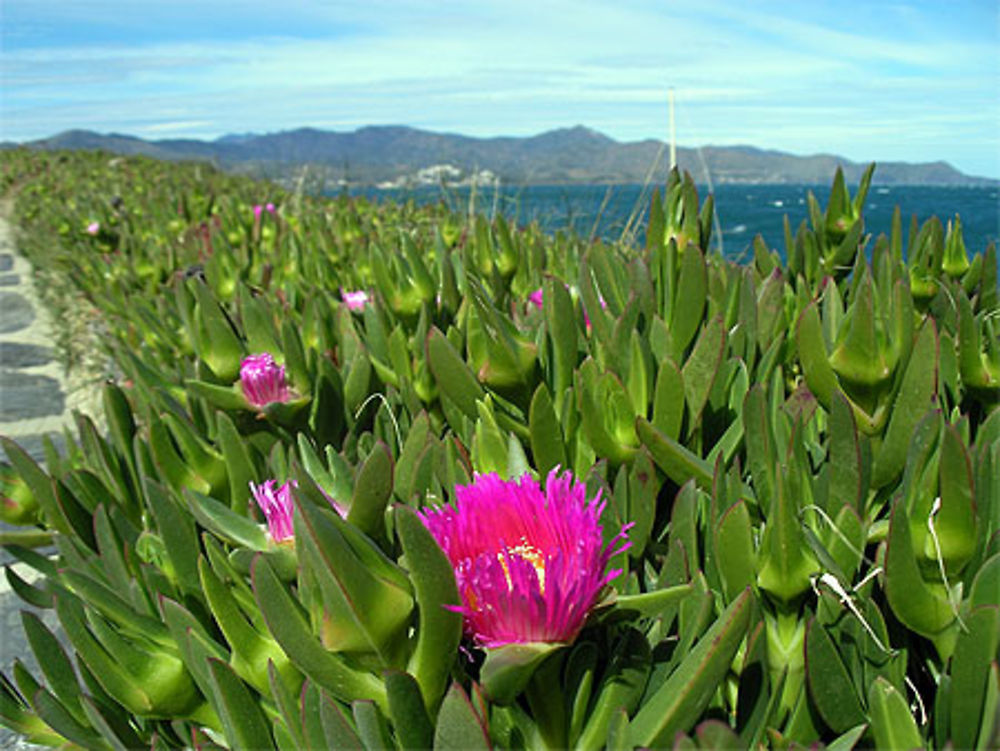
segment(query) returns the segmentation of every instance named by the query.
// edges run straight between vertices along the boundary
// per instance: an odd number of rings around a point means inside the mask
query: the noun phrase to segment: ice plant
[[[267,522],[269,535],[274,542],[279,543],[293,538],[293,513],[294,505],[291,494],[291,488],[295,485],[294,481],[286,482],[275,491],[275,479],[265,481],[260,486],[250,481],[249,486],[254,499],[264,514]]]
[[[254,407],[263,407],[275,402],[286,402],[291,398],[286,384],[284,367],[277,364],[270,353],[265,353],[250,355],[242,361],[240,369],[240,377],[242,389],[245,397]]]
[[[568,472],[561,475],[554,469],[547,477],[544,492],[528,474],[506,482],[494,473],[477,476],[471,485],[456,487],[456,504],[423,510],[423,521],[451,561],[463,604],[456,609],[464,615],[465,633],[485,648],[525,642],[572,642],[606,585],[622,572],[617,569],[606,571],[610,559],[630,546],[626,534],[629,524],[605,545],[600,518],[605,505],[598,495],[588,500],[585,487]]]
[[[341,289],[342,298],[348,309],[352,311],[361,311],[369,301],[369,296],[364,290],[353,291],[349,291]]]

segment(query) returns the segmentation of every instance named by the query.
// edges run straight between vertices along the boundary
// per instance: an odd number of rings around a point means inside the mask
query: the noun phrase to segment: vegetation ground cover
[[[690,178],[674,173],[650,203],[646,246],[617,245],[415,205],[314,198],[193,166],[98,154],[13,151],[3,154],[3,187],[15,194],[21,245],[64,332],[58,343],[68,366],[106,370],[101,420],[81,415],[62,455],[50,449],[44,470],[6,438],[3,517],[29,530],[3,538],[7,551],[43,575],[31,584],[8,569],[9,583],[27,603],[56,611],[69,647],[30,613],[23,622],[43,675],[16,666],[0,692],[0,721],[37,742],[85,747],[470,748],[997,747],[1000,716],[1000,327],[996,247],[966,251],[959,221],[930,220],[871,239],[862,217],[871,168],[852,197],[837,172],[826,208],[810,199],[810,221],[785,231],[783,255],[759,237],[751,264],[737,265],[709,252],[713,199],[701,201]],[[53,559],[24,544],[40,532],[58,548]],[[499,513],[484,531],[471,515],[475,505]],[[444,533],[431,518],[444,512],[461,518]]]

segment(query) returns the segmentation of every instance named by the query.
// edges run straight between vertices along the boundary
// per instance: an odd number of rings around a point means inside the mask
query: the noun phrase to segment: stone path
[[[74,426],[71,413],[74,408],[94,416],[96,390],[70,385],[55,357],[52,347],[51,323],[35,292],[30,264],[15,252],[14,231],[7,218],[10,214],[9,202],[0,202],[0,434],[12,438],[40,463],[44,461],[43,438],[48,436],[59,450],[64,450],[63,428]],[[0,579],[0,669],[10,677],[14,661],[20,659],[37,677],[41,677],[22,630],[21,610],[31,610],[53,629],[59,629],[54,612],[31,609],[10,590],[6,577]],[[26,749],[36,748],[5,728],[0,727],[0,749]],[[24,578],[32,580],[35,572],[21,564],[15,564],[14,569]],[[0,564],[9,564],[14,559],[5,551],[0,551]],[[0,521],[0,531],[13,529]],[[0,450],[0,460],[7,459]]]

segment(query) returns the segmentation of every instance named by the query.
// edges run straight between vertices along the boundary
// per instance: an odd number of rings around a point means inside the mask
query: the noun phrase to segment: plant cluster
[[[959,222],[913,221],[906,237],[898,209],[890,237],[865,235],[863,213],[872,167],[852,199],[838,171],[827,207],[810,200],[810,221],[786,229],[782,254],[757,237],[747,266],[707,253],[714,206],[676,171],[650,204],[645,247],[590,241],[434,207],[314,199],[193,166],[84,153],[50,154],[14,150],[3,154],[3,182],[15,190],[22,249],[45,280],[58,320],[72,322],[82,309],[93,325],[64,346],[69,363],[97,346],[110,364],[100,423],[80,414],[64,455],[49,449],[44,470],[7,438],[2,516],[34,529],[4,536],[5,549],[42,576],[30,583],[8,567],[9,584],[28,604],[57,613],[63,640],[30,611],[22,619],[42,676],[17,663],[0,688],[0,721],[36,742],[90,748],[796,748],[996,748],[1000,743],[1000,303],[995,246],[968,256]],[[56,545],[51,557],[28,546],[41,538]]]

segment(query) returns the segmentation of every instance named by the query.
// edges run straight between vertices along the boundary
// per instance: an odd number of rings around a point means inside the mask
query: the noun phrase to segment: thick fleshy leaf
[[[447,694],[436,719],[436,727],[432,747],[436,751],[468,751],[487,750],[492,748],[488,734],[483,722],[472,705],[467,694],[457,683],[453,683]]]
[[[959,633],[951,666],[951,705],[949,714],[950,736],[955,748],[974,748],[979,733],[984,724],[984,716],[988,685],[991,676],[990,663],[995,662],[1000,646],[1000,606],[993,605],[974,609],[965,619],[966,630]]]
[[[89,721],[86,725],[75,718],[50,692],[43,688],[39,688],[31,698],[33,708],[43,722],[65,738],[85,748],[101,747],[100,736],[89,727]]]
[[[552,386],[555,403],[559,407],[562,394],[573,384],[573,372],[577,362],[577,342],[579,335],[572,300],[564,284],[559,280],[548,276],[543,283],[544,297],[543,310],[551,349],[552,363]]]
[[[897,618],[906,626],[919,634],[931,638],[938,635],[955,621],[956,614],[943,593],[930,587],[922,578],[912,546],[909,521],[903,503],[896,501],[891,516],[885,558],[885,589],[888,602]]]
[[[847,669],[826,629],[814,619],[810,619],[806,630],[805,653],[807,682],[812,700],[824,721],[835,732],[842,733],[865,721],[865,713]]]
[[[679,275],[669,322],[673,346],[672,357],[677,362],[683,361],[688,346],[694,338],[702,321],[706,303],[707,291],[707,274],[704,256],[698,247],[692,246],[694,250],[682,249]]]
[[[476,401],[484,398],[484,392],[472,371],[445,336],[436,327],[432,327],[426,341],[426,357],[441,393],[449,399],[470,419],[475,419],[477,414]]]
[[[578,641],[567,656],[564,671],[563,685],[565,688],[566,712],[568,719],[567,742],[569,746],[576,747],[585,722],[590,719],[589,707],[597,671],[598,651],[596,644],[589,641]]]
[[[228,414],[222,411],[216,411],[216,421],[218,436],[218,442],[224,461],[229,484],[229,497],[230,507],[237,512],[245,509],[249,496],[249,483],[260,480],[254,466],[249,446],[245,443]]]
[[[852,410],[846,397],[841,392],[835,392],[832,399],[832,408],[829,419],[829,433],[830,439],[829,458],[827,464],[827,487],[826,509],[829,514],[846,504],[860,513],[864,513],[864,505],[867,493],[867,480],[858,433]]]
[[[376,705],[371,700],[356,700],[351,705],[353,717],[358,735],[366,749],[373,751],[380,749],[388,749],[394,746],[384,717]]]
[[[486,650],[486,659],[481,670],[481,679],[484,690],[493,702],[503,705],[512,703],[523,690],[542,661],[564,644],[548,642],[535,643],[512,643],[496,648]]]
[[[378,539],[384,536],[385,530],[384,516],[386,507],[392,494],[393,478],[393,463],[391,453],[386,445],[380,441],[373,448],[358,471],[351,502],[346,520],[374,539]]]
[[[71,534],[71,525],[62,512],[57,501],[52,481],[30,456],[14,441],[4,436],[0,436],[0,442],[10,462],[30,488],[32,493],[39,504],[45,516],[46,524],[65,534]]]
[[[144,490],[169,556],[179,584],[186,592],[193,593],[200,591],[197,563],[200,549],[195,523],[191,516],[183,511],[180,506],[164,487],[148,479],[144,484]]]
[[[706,322],[689,357],[681,369],[688,412],[688,435],[693,434],[720,369],[727,339],[724,321],[721,316],[716,316]]]
[[[940,493],[940,507],[934,519],[934,526],[943,563],[948,574],[955,575],[960,572],[973,555],[977,544],[977,520],[974,499],[972,468],[968,452],[954,427],[946,425],[942,437],[939,469]],[[935,547],[929,553],[936,559],[938,555]]]
[[[209,366],[216,377],[223,383],[231,383],[238,378],[241,359],[244,353],[242,345],[233,328],[228,316],[213,297],[207,285],[195,282],[188,286],[193,286],[195,297],[197,301],[196,315],[197,339],[200,358]]]
[[[709,464],[688,449],[659,430],[643,418],[639,417],[636,421],[636,431],[640,440],[648,449],[654,461],[676,485],[682,485],[692,478],[702,489],[711,489],[713,473]]]
[[[36,615],[27,611],[21,611],[22,624],[33,654],[44,674],[49,687],[63,707],[79,722],[85,722],[85,715],[81,703],[81,689],[72,665],[63,648],[55,636]]]
[[[426,411],[421,410],[413,419],[394,467],[393,492],[400,501],[409,502],[415,492],[418,492],[417,480],[422,462],[433,439],[430,432],[430,423]]]
[[[773,596],[786,603],[790,602],[809,589],[811,577],[818,573],[819,565],[804,539],[799,514],[799,504],[790,487],[790,482],[779,474],[777,480],[777,491],[767,515],[767,523],[760,546],[757,581],[759,586]]]
[[[261,551],[267,549],[268,545],[266,534],[261,526],[245,515],[210,497],[192,490],[186,490],[184,494],[188,509],[202,526],[229,542],[254,550]],[[249,487],[246,488],[243,505],[246,509],[250,496]]]
[[[531,436],[531,448],[535,461],[536,468],[541,476],[545,476],[552,469],[558,466],[567,467],[565,447],[562,430],[557,418],[552,399],[545,383],[540,383],[533,396],[529,410],[529,428]]]
[[[302,562],[315,575],[322,597],[324,612],[324,644],[336,651],[376,653],[387,666],[394,663],[402,643],[400,637],[408,622],[413,605],[409,582],[395,564],[386,558],[370,539],[364,536],[332,510],[323,509],[300,493],[296,497],[296,513],[294,517],[296,548]],[[305,478],[301,478],[300,489],[304,489]]]
[[[754,552],[750,519],[746,503],[742,501],[738,501],[721,514],[715,525],[713,538],[715,563],[722,581],[726,601],[731,601],[748,586],[752,583],[754,567]]]
[[[418,682],[427,707],[433,710],[440,698],[454,662],[462,631],[462,616],[451,609],[461,604],[451,564],[426,527],[413,510],[406,507],[396,507],[394,517],[413,587],[419,615],[417,641],[409,661],[409,671]]]
[[[685,394],[684,381],[680,370],[672,359],[666,358],[659,363],[654,391],[652,424],[659,430],[669,437],[675,440],[679,439],[684,417]]]
[[[237,384],[233,386],[223,386],[195,379],[187,379],[184,386],[192,395],[203,399],[216,408],[228,411],[251,410],[250,405]]]
[[[869,717],[876,747],[880,751],[895,751],[899,749],[915,749],[924,748],[925,744],[913,716],[910,711],[905,698],[894,686],[882,677],[878,677],[869,687],[868,694]]]
[[[872,476],[872,485],[877,488],[882,487],[898,477],[904,466],[911,437],[917,424],[934,405],[937,388],[938,359],[938,346],[937,333],[933,319],[927,319],[918,333],[902,382],[895,398],[884,440],[875,458]]]
[[[326,649],[310,629],[303,612],[265,560],[258,558],[253,567],[252,575],[255,596],[269,630],[293,662],[299,669],[342,701],[348,702],[358,698],[369,698],[385,708],[386,698],[384,686],[374,675],[359,671],[347,665],[343,659]]]
[[[214,689],[210,697],[222,723],[227,738],[234,748],[274,749],[273,741],[269,728],[259,704],[247,688],[227,664],[214,659],[209,659],[209,672]]]
[[[415,678],[411,674],[390,669],[383,674],[387,692],[389,715],[394,727],[397,740],[404,751],[430,748],[433,742],[434,727],[425,707],[419,686]]]
[[[645,550],[655,522],[658,495],[662,482],[655,469],[654,464],[648,450],[637,451],[634,461],[628,471],[628,519],[634,524],[628,534],[632,545],[628,552],[631,558],[639,559]]]
[[[290,664],[287,657],[270,635],[264,636],[255,629],[241,610],[237,600],[205,559],[201,558],[198,565],[204,594],[219,627],[231,647],[232,653],[230,664],[239,676],[265,695],[268,690],[268,663],[275,665],[288,685],[297,687],[303,679]]]
[[[636,746],[660,745],[671,740],[676,732],[689,730],[708,704],[724,677],[734,656],[748,629],[753,601],[749,588],[731,603],[682,661],[672,675],[650,696],[631,721],[629,729],[630,742]]]
[[[599,686],[588,718],[575,747],[582,750],[599,749],[606,743],[617,712],[623,710],[626,716],[634,711],[642,695],[650,671],[652,659],[649,644],[644,635],[634,628],[629,628],[622,635],[613,648],[608,666]]]
[[[796,329],[796,341],[799,357],[806,382],[810,390],[820,403],[827,409],[831,408],[833,394],[839,387],[837,376],[829,362],[824,338],[816,305],[811,303],[801,313]]]

